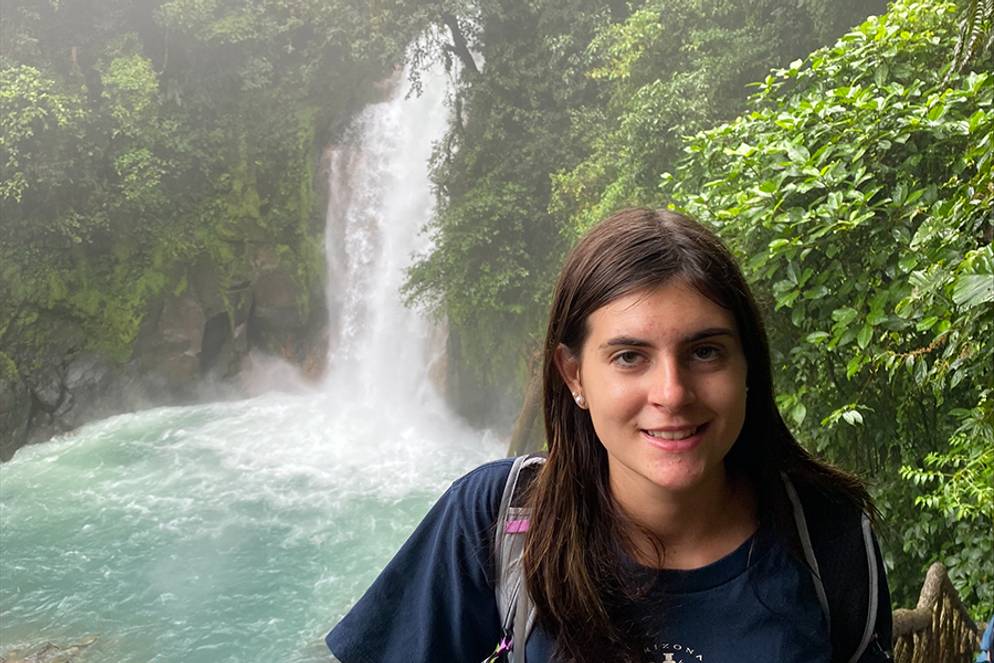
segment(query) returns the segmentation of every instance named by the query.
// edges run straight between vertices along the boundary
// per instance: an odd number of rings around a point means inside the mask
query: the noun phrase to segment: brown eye
[[[642,356],[640,353],[633,351],[624,351],[614,356],[612,360],[616,365],[623,367],[633,367],[638,365],[642,360]]]
[[[721,349],[716,346],[701,346],[693,349],[693,357],[698,360],[703,361],[713,361],[721,356]]]

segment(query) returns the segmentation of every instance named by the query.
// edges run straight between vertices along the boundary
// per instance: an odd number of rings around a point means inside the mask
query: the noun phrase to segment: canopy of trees
[[[166,290],[186,289],[184,266],[207,260],[230,284],[237,284],[248,267],[250,244],[267,244],[294,269],[304,301],[323,282],[323,210],[315,202],[315,174],[321,150],[373,93],[373,83],[393,72],[419,27],[395,21],[399,13],[375,12],[364,2],[271,0],[249,3],[232,0],[89,0],[67,3],[45,0],[4,0],[0,45],[0,163],[4,169],[0,193],[0,347],[18,359],[3,361],[6,371],[30,372],[45,363],[53,329],[45,320],[70,319],[82,326],[85,346],[122,360],[129,356],[149,300]]]
[[[455,355],[462,358],[478,387],[460,390],[461,399],[476,395],[480,403],[518,402],[517,384],[542,331],[548,295],[563,253],[581,229],[621,205],[659,202],[658,173],[669,168],[680,153],[680,135],[732,117],[744,107],[748,83],[764,76],[771,67],[801,56],[865,17],[866,2],[843,2],[830,11],[800,3],[670,0],[644,3],[582,2],[537,2],[522,6],[485,3],[476,18],[476,46],[485,65],[481,75],[463,77],[459,98],[462,121],[454,125],[434,167],[441,209],[429,228],[437,247],[413,268],[407,291],[414,301],[429,303],[448,316]]]

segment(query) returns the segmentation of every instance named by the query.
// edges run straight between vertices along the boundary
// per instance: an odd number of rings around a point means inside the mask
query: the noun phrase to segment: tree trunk
[[[463,64],[466,70],[479,75],[479,71],[471,53],[468,48],[466,39],[462,32],[456,16],[445,12],[442,16],[442,21],[449,29],[452,36],[453,44],[447,48],[456,55]]]

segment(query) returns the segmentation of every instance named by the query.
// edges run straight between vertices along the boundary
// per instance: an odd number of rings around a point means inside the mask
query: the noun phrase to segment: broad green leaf
[[[860,412],[856,410],[850,410],[843,412],[842,417],[845,422],[849,424],[854,426],[863,424],[863,418]]]
[[[874,81],[878,87],[883,87],[887,80],[889,72],[889,67],[887,63],[883,62],[876,67],[874,74]]]
[[[966,274],[958,277],[954,283],[953,290],[953,299],[955,303],[965,308],[969,308],[994,301],[994,274]]]
[[[860,370],[864,364],[864,358],[860,355],[856,355],[847,363],[846,374],[847,379],[852,379]]]
[[[802,424],[806,416],[807,411],[805,406],[802,402],[797,402],[790,411],[790,415],[795,424],[799,426]]]
[[[932,106],[929,110],[927,116],[929,120],[933,122],[938,120],[944,115],[946,111],[946,107],[944,103],[939,102]]]
[[[873,328],[869,324],[865,324],[858,333],[857,338],[857,342],[860,349],[864,349],[868,346],[873,334]]]
[[[900,258],[898,262],[899,269],[904,272],[908,272],[914,269],[918,265],[919,257],[916,253],[907,253]]]
[[[856,310],[850,307],[843,307],[837,309],[832,312],[832,319],[841,325],[845,325],[854,320],[858,314]]]
[[[810,159],[810,152],[804,145],[789,143],[786,148],[788,156],[792,162],[800,164],[806,164]]]

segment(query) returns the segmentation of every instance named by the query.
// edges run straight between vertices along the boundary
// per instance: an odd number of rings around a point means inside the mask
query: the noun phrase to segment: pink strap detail
[[[511,520],[507,522],[505,529],[505,533],[518,533],[527,532],[529,525],[529,519],[520,519],[518,520]]]

